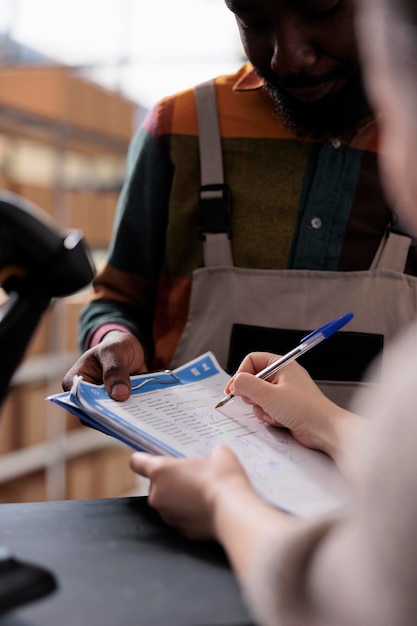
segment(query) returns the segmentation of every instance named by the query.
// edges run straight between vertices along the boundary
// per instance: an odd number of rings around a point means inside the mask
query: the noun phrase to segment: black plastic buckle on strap
[[[229,239],[231,239],[231,234],[230,217],[232,209],[232,196],[230,186],[226,184],[212,184],[208,185],[201,185],[199,193],[199,199],[198,214],[200,223],[199,238],[204,241],[206,233],[227,233]]]

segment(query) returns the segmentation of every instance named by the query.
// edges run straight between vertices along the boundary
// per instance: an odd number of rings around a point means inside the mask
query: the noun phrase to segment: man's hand
[[[66,374],[61,385],[65,391],[69,391],[72,387],[74,376],[78,375],[88,382],[96,384],[104,383],[108,393],[114,400],[121,401],[127,400],[131,393],[130,376],[147,372],[143,347],[137,338],[129,332],[110,331],[99,344],[91,348],[84,353]]]

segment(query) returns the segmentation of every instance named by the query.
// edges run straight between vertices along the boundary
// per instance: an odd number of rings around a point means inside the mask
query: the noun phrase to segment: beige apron
[[[383,240],[369,270],[349,272],[306,270],[264,270],[233,267],[230,241],[226,233],[206,233],[204,244],[204,267],[193,271],[190,306],[187,324],[171,364],[173,368],[208,350],[213,352],[222,366],[227,367],[231,335],[234,323],[275,328],[312,330],[352,310],[354,317],[345,330],[350,332],[380,334],[384,339],[384,345],[402,329],[417,317],[417,278],[403,273],[411,241],[410,237],[390,232]],[[316,380],[324,392],[339,404],[347,407],[356,388],[370,385],[362,382]],[[209,179],[202,173],[202,183],[209,185],[223,180],[222,170],[212,166]],[[213,163],[218,163],[218,154],[211,159]]]

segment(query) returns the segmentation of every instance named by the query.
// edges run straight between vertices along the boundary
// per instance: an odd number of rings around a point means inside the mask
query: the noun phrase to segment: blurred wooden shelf
[[[4,483],[48,467],[53,464],[72,458],[78,457],[99,450],[114,447],[127,449],[122,443],[97,431],[86,427],[50,440],[11,452],[0,459],[0,484]]]
[[[83,78],[63,66],[8,66],[0,66],[0,188],[20,194],[51,216],[60,228],[81,230],[92,252],[106,249],[110,242],[117,199],[124,176],[127,151],[137,118],[138,104]],[[62,378],[79,356],[77,341],[77,319],[89,293],[87,289],[84,293],[54,301],[40,323],[28,348],[22,364],[11,381],[10,392],[0,410],[0,502],[22,502],[50,499],[113,497],[137,490],[138,478],[129,468],[130,449],[115,440],[80,424],[76,418],[44,399],[47,395],[60,391]]]

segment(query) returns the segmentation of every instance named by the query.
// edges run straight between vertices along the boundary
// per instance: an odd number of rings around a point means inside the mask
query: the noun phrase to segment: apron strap
[[[231,235],[230,227],[231,197],[230,187],[224,183],[223,164],[220,132],[217,111],[216,91],[214,81],[212,80],[199,84],[194,89],[196,102],[199,137],[201,181],[199,209],[199,216],[201,223],[200,235],[203,240],[204,266],[222,265],[233,266],[233,261],[230,241]]]
[[[395,271],[402,273],[404,272],[410,246],[412,243],[412,238],[406,234],[401,234],[390,230],[382,239],[371,265],[369,269],[385,269]]]
[[[231,245],[230,215],[231,211],[231,196],[230,187],[224,183],[223,164],[220,132],[217,111],[216,91],[214,81],[210,80],[196,86],[194,90],[196,103],[199,137],[200,165],[201,183],[200,192],[199,215],[201,223],[200,235],[203,241],[204,263],[205,267],[222,265],[233,266],[233,261]],[[405,233],[390,231],[383,237],[369,269],[386,269],[403,273],[412,239]]]

